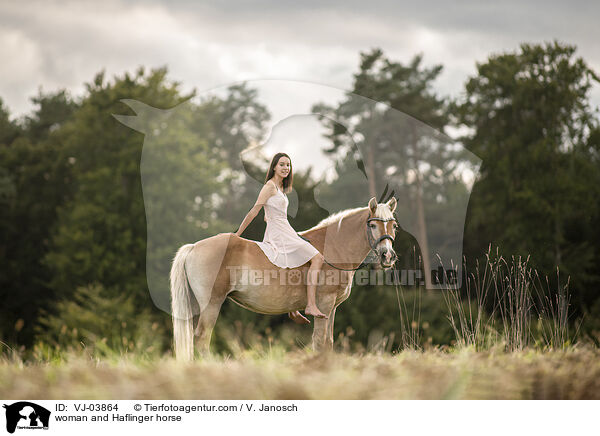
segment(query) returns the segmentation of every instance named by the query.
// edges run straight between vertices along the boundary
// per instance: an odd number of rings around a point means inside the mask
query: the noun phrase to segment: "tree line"
[[[73,99],[67,90],[36,95],[32,114],[12,121],[6,106],[0,104],[0,256],[2,260],[0,337],[4,343],[30,346],[39,340],[63,344],[94,338],[100,343],[148,331],[161,340],[154,346],[168,348],[169,318],[151,303],[147,270],[154,255],[164,257],[178,243],[191,242],[225,231],[236,231],[246,198],[253,195],[244,178],[263,179],[264,162],[240,164],[239,153],[250,144],[263,141],[270,113],[259,101],[257,92],[244,84],[231,86],[225,95],[199,99],[168,79],[167,69],[139,70],[109,79],[100,71],[86,87],[83,97]],[[491,245],[507,256],[525,256],[543,277],[547,275],[552,289],[568,277],[574,316],[584,319],[584,330],[591,338],[600,328],[600,246],[600,132],[598,111],[590,102],[590,90],[600,80],[571,45],[556,42],[524,45],[513,51],[492,55],[480,63],[458,98],[441,97],[434,88],[443,66],[424,67],[419,54],[406,64],[387,58],[379,48],[363,53],[346,99],[334,107],[316,101],[313,111],[321,116],[340,175],[355,165],[366,178],[363,184],[359,176],[340,177],[320,187],[322,196],[334,205],[342,191],[378,198],[394,183],[396,197],[411,205],[414,232],[401,234],[395,243],[402,262],[434,263],[425,244],[438,246],[445,225],[462,226],[461,207],[468,197],[461,247],[469,266],[483,257]],[[158,137],[178,146],[176,152],[159,157],[157,165],[144,168],[156,183],[158,194],[184,215],[163,214],[164,221],[148,221],[140,169],[145,135],[116,121],[112,114],[136,114],[122,99],[135,100],[160,109],[179,107],[177,129],[165,129]],[[355,338],[366,344],[373,329],[387,333],[399,331],[396,295],[387,289],[357,288],[337,316],[337,334],[352,331]],[[294,186],[304,208],[291,223],[298,232],[313,225],[328,214],[314,202],[315,177],[309,171],[295,173]],[[225,308],[217,326],[249,324],[272,330],[287,322],[285,318],[251,314],[231,305]],[[422,308],[436,342],[448,342],[442,313],[434,296],[426,297]],[[472,187],[460,175],[460,165],[471,162],[471,154],[482,160]],[[243,236],[262,240],[264,221],[256,219]],[[148,251],[148,233],[156,225],[163,239]],[[182,180],[174,180],[161,174],[169,166],[179,167]],[[456,148],[435,133],[461,131],[451,139]],[[385,104],[368,106],[357,95]],[[111,346],[133,348],[120,342]]]

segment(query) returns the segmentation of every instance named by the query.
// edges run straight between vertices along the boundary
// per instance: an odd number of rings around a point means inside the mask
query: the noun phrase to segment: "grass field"
[[[217,354],[188,363],[177,362],[169,351],[170,332],[140,315],[131,303],[103,298],[99,287],[83,288],[76,301],[64,303],[56,316],[43,320],[40,336],[32,347],[10,345],[0,340],[0,397],[8,399],[393,399],[600,399],[600,351],[597,340],[577,341],[578,322],[570,323],[568,282],[552,290],[521,258],[506,261],[500,256],[492,259],[488,258],[465,283],[466,298],[460,288],[446,290],[441,301],[427,305],[427,293],[398,291],[399,328],[398,336],[369,334],[368,342],[354,339],[351,326],[336,337],[335,352],[321,354],[309,351],[310,329],[300,329],[296,326],[281,326],[275,331],[238,320],[217,330],[212,345]],[[434,319],[447,318],[454,338],[446,342],[432,342],[421,316],[422,302],[427,310],[445,305],[448,313],[435,312]],[[491,301],[493,309],[489,315],[485,310]],[[398,326],[393,322],[386,324],[388,330]],[[124,319],[136,319],[136,323],[126,323]],[[369,331],[369,325],[362,325],[363,331]],[[118,313],[123,319],[113,319]]]
[[[276,348],[266,351],[246,351],[235,357],[209,357],[190,363],[178,363],[171,357],[145,358],[132,355],[101,359],[79,354],[71,354],[50,361],[24,362],[17,357],[3,358],[0,362],[0,397],[7,399],[311,399],[600,399],[600,349],[589,347],[573,347],[564,351],[522,351],[518,352],[458,350],[405,351],[395,354],[372,354],[354,355],[341,353],[319,354],[301,350],[289,352]]]

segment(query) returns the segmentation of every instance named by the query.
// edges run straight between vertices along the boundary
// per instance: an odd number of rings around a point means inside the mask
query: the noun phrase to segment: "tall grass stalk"
[[[551,292],[551,286],[546,275],[543,282],[536,270],[535,274],[534,287],[536,294],[535,304],[538,315],[538,328],[543,340],[545,347],[553,349],[562,349],[573,343],[578,334],[580,324],[572,334],[569,329],[569,309],[571,296],[568,291],[570,276],[564,286],[560,284],[560,273],[557,267],[557,285],[555,293]]]
[[[482,270],[479,260],[476,261],[475,272],[470,274],[464,284],[466,293],[466,302],[462,298],[460,285],[449,280],[446,270],[444,269],[445,283],[453,283],[448,290],[442,291],[448,310],[448,319],[455,333],[456,343],[459,347],[473,347],[477,349],[488,348],[497,338],[491,324],[495,308],[489,316],[485,310],[490,293],[490,289],[495,282],[498,272],[497,266],[490,262],[488,253]],[[466,272],[466,259],[463,259],[463,267]],[[458,273],[457,268],[452,265],[456,277]]]
[[[413,303],[409,314],[409,309],[407,305],[402,284],[398,276],[398,270],[393,271],[396,275],[394,282],[400,319],[400,330],[401,334],[399,340],[402,349],[410,349],[414,350],[421,349],[421,312],[422,286],[418,283],[416,298],[413,299]],[[413,248],[414,271],[421,271],[421,257],[419,256],[417,262],[416,250],[414,246]]]
[[[516,258],[512,256],[510,265],[501,255],[497,260],[501,274],[494,284],[495,295],[502,325],[504,343],[508,351],[522,350],[528,345],[531,337],[531,321],[533,304],[532,295],[532,270],[528,267],[529,257],[523,261],[521,257]]]
[[[498,345],[504,346],[507,351],[520,351],[533,344],[540,344],[549,349],[563,348],[573,342],[577,333],[571,335],[569,331],[569,305],[570,297],[568,289],[569,279],[565,285],[561,285],[557,269],[557,290],[553,293],[547,277],[544,286],[537,271],[529,266],[530,257],[525,258],[512,256],[509,262],[497,252],[492,259],[490,245],[483,267],[477,260],[474,272],[466,275],[462,288],[457,283],[442,291],[448,310],[448,319],[453,329],[458,347],[474,347],[478,349],[485,349]],[[538,319],[537,328],[541,338],[536,338],[533,319]],[[463,259],[463,269],[467,271],[466,259]],[[446,273],[446,283],[450,282]]]

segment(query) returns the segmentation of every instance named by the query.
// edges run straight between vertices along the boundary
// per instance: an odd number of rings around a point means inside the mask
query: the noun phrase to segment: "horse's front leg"
[[[314,323],[312,339],[313,351],[324,351],[325,347],[326,336],[327,330],[327,320],[320,318],[315,318]]]
[[[334,326],[334,321],[336,309],[336,307],[334,307],[329,315],[328,320],[327,318],[325,345],[325,349],[332,350],[333,350],[334,336],[333,338]]]
[[[329,319],[318,318],[314,317],[314,326],[312,339],[313,341],[313,349],[316,351],[324,351],[329,349],[327,342]],[[336,298],[334,294],[329,295],[317,295],[317,303],[322,312],[332,318],[334,314],[334,306]],[[331,325],[333,325],[333,318],[331,321]]]

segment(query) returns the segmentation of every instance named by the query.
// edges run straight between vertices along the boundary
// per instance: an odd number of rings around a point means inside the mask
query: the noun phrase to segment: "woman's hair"
[[[265,183],[273,177],[275,172],[274,169],[278,162],[281,157],[287,157],[290,161],[290,169],[289,173],[283,180],[283,192],[286,193],[290,191],[292,186],[293,178],[293,173],[291,159],[286,153],[278,152],[280,153],[275,154],[270,164],[269,169],[266,176]]]

